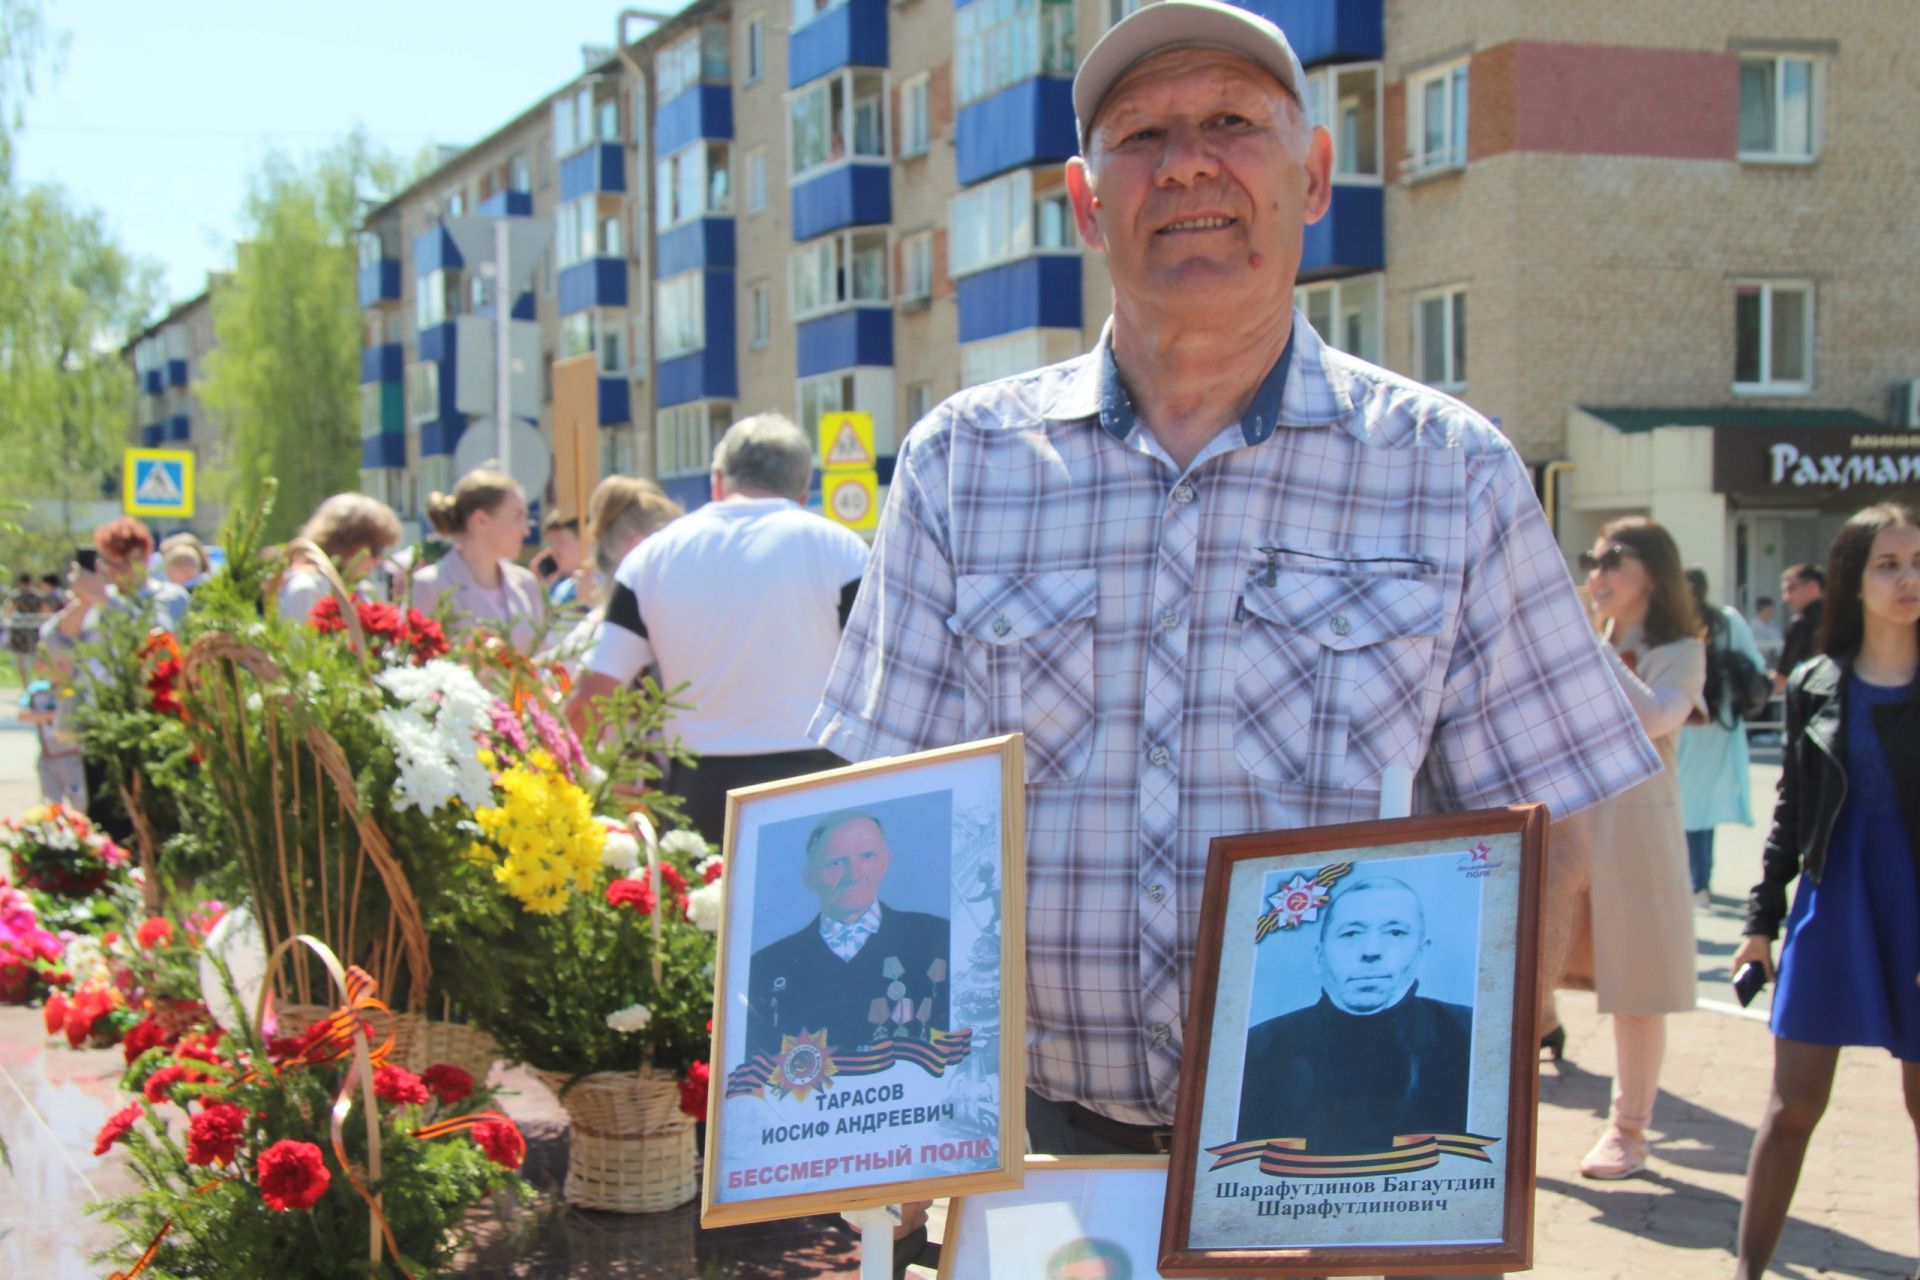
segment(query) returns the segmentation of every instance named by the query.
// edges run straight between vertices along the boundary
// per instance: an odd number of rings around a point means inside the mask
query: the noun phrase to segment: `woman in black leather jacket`
[[[1830,552],[1821,654],[1801,664],[1788,679],[1783,769],[1762,879],[1750,896],[1745,939],[1733,960],[1735,970],[1752,961],[1772,975],[1772,941],[1787,920],[1772,1016],[1775,1058],[1771,1097],[1754,1142],[1740,1227],[1736,1280],[1760,1280],[1779,1239],[1809,1140],[1826,1106],[1841,1045],[1884,1047],[1900,1060],[1907,1111],[1920,1132],[1920,786],[1920,528],[1907,507],[1888,504],[1862,510],[1843,527]],[[1789,914],[1786,890],[1797,875],[1800,882]]]

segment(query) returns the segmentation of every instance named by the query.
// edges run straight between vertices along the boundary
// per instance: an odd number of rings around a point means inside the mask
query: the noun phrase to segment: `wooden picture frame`
[[[730,791],[727,801],[723,906],[716,961],[712,1064],[701,1222],[715,1227],[1019,1186],[1025,1129],[1024,740],[1016,734]]]
[[[1158,1275],[1156,1262],[1168,1164],[1166,1156],[1139,1155],[1071,1156],[1028,1155],[1025,1164],[1025,1183],[1017,1189],[955,1198],[948,1210],[937,1280],[978,1280],[1014,1276],[1029,1280],[1065,1280],[1090,1275],[1112,1280],[1151,1280]],[[1102,1252],[1117,1249],[1125,1260],[1120,1266]]]
[[[1541,899],[1548,817],[1542,805],[1217,838],[1210,846],[1158,1262],[1165,1276],[1306,1276],[1511,1271],[1531,1266],[1537,1065],[1536,1016]]]

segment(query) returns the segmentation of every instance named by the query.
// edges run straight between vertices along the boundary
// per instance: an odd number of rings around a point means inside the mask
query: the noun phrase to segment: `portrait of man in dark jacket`
[[[1342,886],[1323,911],[1315,953],[1322,991],[1315,1004],[1255,1024],[1248,1033],[1237,1135],[1239,1140],[1304,1138],[1308,1155],[1367,1154],[1389,1150],[1398,1135],[1465,1133],[1471,1066],[1472,1008],[1418,995],[1418,978],[1431,941],[1420,896],[1400,879],[1374,874]]]
[[[792,886],[815,894],[821,909],[803,928],[755,951],[749,964],[747,1057],[781,1052],[784,1037],[826,1031],[828,1049],[844,1054],[881,1039],[927,1038],[932,1030],[950,1030],[949,919],[933,914],[896,909],[882,901],[882,884],[891,866],[891,852],[880,820],[862,811],[838,811],[819,820],[806,840],[804,863]]]

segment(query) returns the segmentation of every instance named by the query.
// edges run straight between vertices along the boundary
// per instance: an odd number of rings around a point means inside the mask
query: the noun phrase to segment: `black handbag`
[[[1772,677],[1747,655],[1730,647],[1730,627],[1723,616],[1715,614],[1710,623],[1712,635],[1708,650],[1706,689],[1709,713],[1713,720],[1727,728],[1735,727],[1744,721],[1762,717],[1774,696]]]

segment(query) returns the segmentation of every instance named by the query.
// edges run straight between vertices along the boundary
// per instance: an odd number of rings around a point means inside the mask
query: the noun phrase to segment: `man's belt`
[[[1072,1101],[1059,1101],[1054,1104],[1071,1126],[1129,1150],[1150,1154],[1168,1154],[1171,1148],[1172,1129],[1168,1126],[1135,1125],[1111,1119]]]

